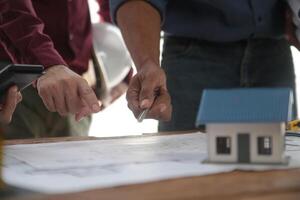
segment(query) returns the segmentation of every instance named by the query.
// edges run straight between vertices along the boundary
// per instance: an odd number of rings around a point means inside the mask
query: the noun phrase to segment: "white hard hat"
[[[93,41],[94,53],[99,65],[105,84],[108,90],[119,84],[126,77],[130,70],[133,64],[133,62],[123,40],[120,30],[115,26],[111,24],[107,23],[98,23],[93,25]]]

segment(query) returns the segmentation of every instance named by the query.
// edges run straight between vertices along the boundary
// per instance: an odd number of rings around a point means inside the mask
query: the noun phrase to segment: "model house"
[[[291,89],[281,88],[275,88],[273,89],[265,88],[259,89],[240,89],[204,90],[196,123],[197,126],[205,124],[208,141],[208,162],[215,162],[238,163],[286,163],[287,160],[284,154],[285,148],[285,143],[284,138],[286,122],[291,120],[293,98]]]

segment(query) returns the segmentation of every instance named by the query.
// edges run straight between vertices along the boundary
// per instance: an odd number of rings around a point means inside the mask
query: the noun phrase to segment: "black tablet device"
[[[7,91],[11,86],[15,85],[18,87],[19,91],[21,91],[28,86],[42,75],[44,70],[43,66],[39,65],[35,65],[15,64],[10,64],[0,69],[0,103],[3,102],[3,98],[4,98]]]

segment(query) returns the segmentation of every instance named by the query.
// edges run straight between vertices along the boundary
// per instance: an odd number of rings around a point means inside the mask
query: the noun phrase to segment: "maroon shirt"
[[[69,66],[73,70],[80,74],[86,71],[88,67],[88,62],[91,56],[92,39],[91,30],[91,24],[87,0],[0,0],[0,60],[10,60],[16,63],[22,63],[41,64],[47,67],[60,64]],[[103,20],[109,20],[108,5],[108,0],[96,0],[103,5],[101,12]]]

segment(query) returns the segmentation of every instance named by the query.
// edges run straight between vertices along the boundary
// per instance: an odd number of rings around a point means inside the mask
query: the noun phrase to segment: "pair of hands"
[[[58,112],[61,116],[65,116],[70,113],[75,115],[76,120],[79,120],[93,113],[99,112],[101,109],[101,105],[92,89],[85,80],[65,66],[58,65],[52,67],[47,70],[46,74],[41,77],[37,82],[37,89],[39,94],[48,110],[52,112]],[[136,117],[145,109],[150,108],[147,117],[166,121],[170,120],[172,109],[170,97],[167,91],[166,84],[166,79],[164,71],[157,65],[148,61],[139,72],[134,76],[130,82],[127,94],[128,106]],[[117,97],[120,92],[117,92]]]
[[[62,117],[70,113],[75,115],[77,121],[93,113],[99,112],[101,109],[101,105],[92,89],[84,79],[68,68],[64,66],[59,65],[51,67],[47,70],[46,74],[41,77],[37,82],[37,89],[39,94],[48,110],[54,112],[58,112]],[[157,65],[150,62],[146,62],[139,72],[134,76],[130,82],[127,95],[128,106],[136,117],[145,109],[151,108],[146,117],[166,121],[170,120],[172,109],[170,97],[167,91],[165,72]],[[116,94],[111,96],[119,96],[119,92],[117,90]]]
[[[75,115],[76,120],[78,121],[86,116],[101,111],[101,105],[92,89],[89,86],[85,80],[65,66],[59,65],[48,69],[45,75],[44,75],[37,81],[36,86],[39,94],[48,110],[54,112],[58,112],[61,116],[65,116],[70,113]],[[147,118],[153,118],[166,121],[170,119],[172,109],[170,97],[166,88],[166,79],[163,70],[158,66],[152,63],[146,64],[147,65],[135,75],[131,80],[127,94],[128,106],[133,112],[136,117],[145,109],[150,108]],[[14,111],[17,105],[23,98],[15,85],[8,90],[4,104],[0,106],[0,123],[10,123]]]
[[[37,86],[39,93],[43,100],[47,108],[51,111],[56,111],[65,116],[68,113],[76,114],[76,119],[78,120],[94,112],[100,112],[100,106],[95,95],[92,90],[82,78],[67,68],[62,66],[57,66],[49,69],[46,75],[39,79]],[[167,90],[165,73],[155,62],[146,62],[132,79],[127,92],[127,96],[128,106],[132,111],[136,118],[145,109],[151,108],[146,117],[166,121],[170,120],[172,111],[171,100]],[[292,20],[292,12],[289,10],[286,15],[286,39],[300,51],[300,44],[295,35],[295,27]]]

